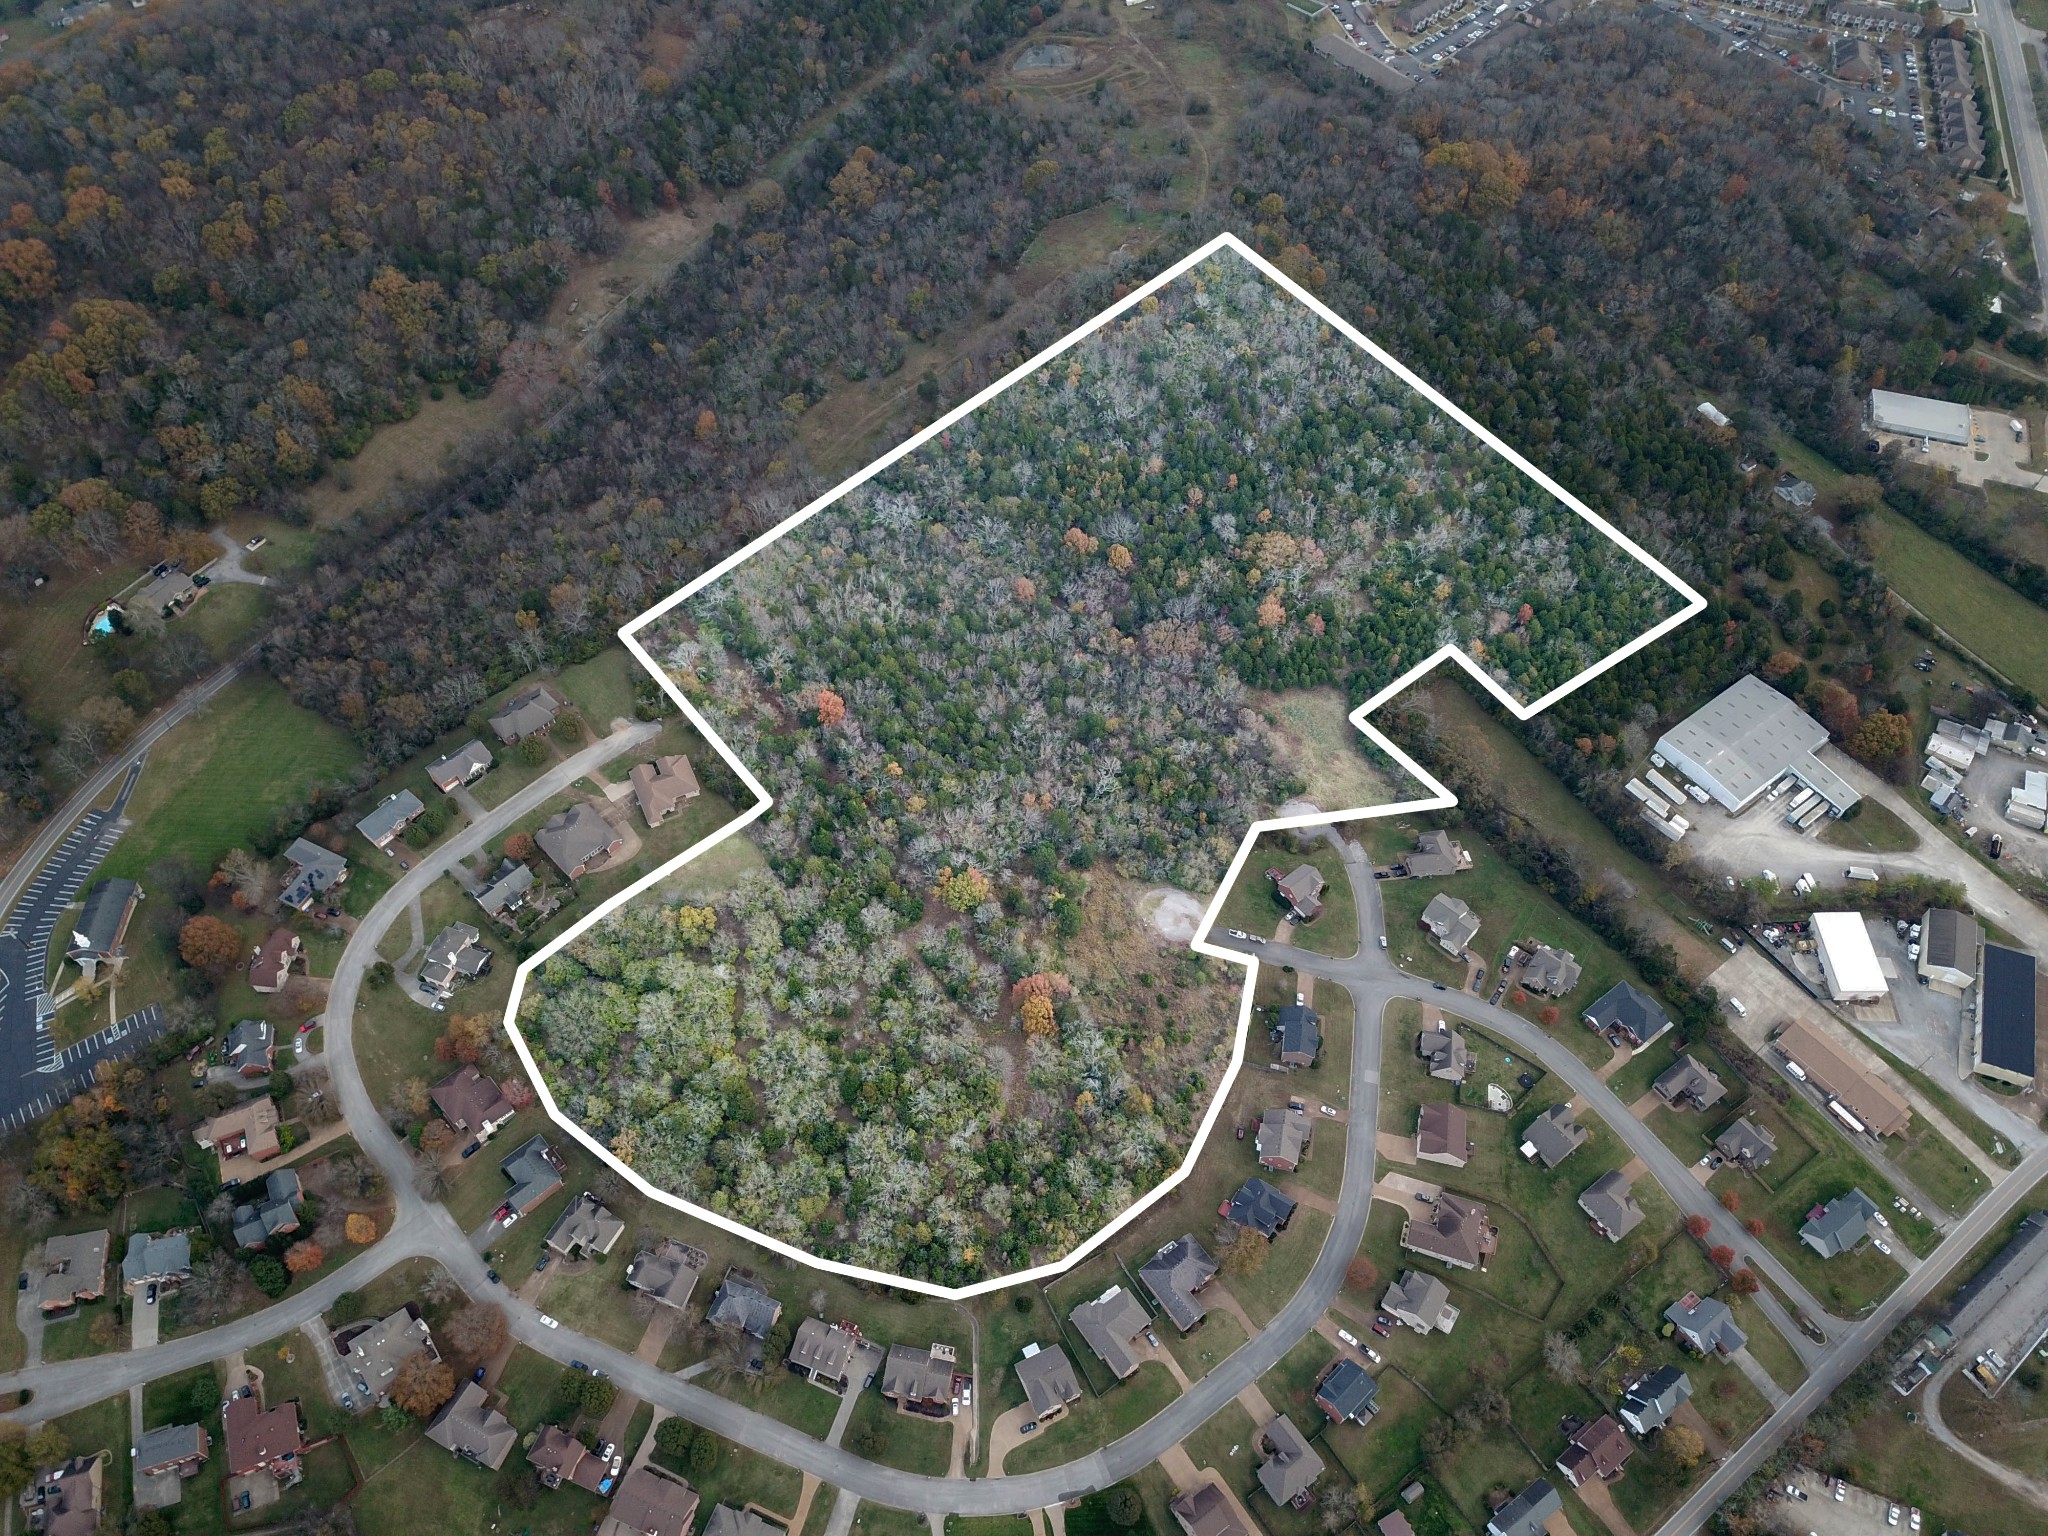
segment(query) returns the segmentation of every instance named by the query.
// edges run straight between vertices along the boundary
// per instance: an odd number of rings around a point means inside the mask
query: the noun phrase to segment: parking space
[[[1901,1536],[1914,1536],[1912,1509],[1868,1490],[1801,1469],[1776,1490],[1776,1527],[1791,1536],[1875,1536],[1896,1531]],[[1891,1523],[1893,1510],[1897,1510],[1897,1524]]]

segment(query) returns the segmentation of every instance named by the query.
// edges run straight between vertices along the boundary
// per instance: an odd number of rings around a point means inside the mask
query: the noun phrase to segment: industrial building
[[[1833,770],[1820,763],[1817,754],[1828,741],[1827,730],[1769,684],[1752,674],[1743,677],[1669,731],[1657,742],[1656,753],[1732,813],[1739,813],[1788,775],[1815,792],[1840,816],[1862,797]]]
[[[1811,920],[1818,958],[1830,995],[1835,1001],[1858,1003],[1878,1001],[1890,990],[1861,913],[1856,912],[1815,913]]]
[[[1903,1134],[1909,1127],[1912,1112],[1904,1099],[1829,1043],[1812,1026],[1802,1021],[1790,1024],[1774,1042],[1794,1079],[1808,1083],[1823,1096],[1829,1111],[1849,1129],[1878,1136]]]
[[[1867,430],[1921,440],[1967,446],[1973,441],[1971,414],[1968,405],[1873,388],[1866,406],[1864,421]]]
[[[2037,975],[2035,958],[2028,953],[1988,942],[1983,945],[1983,969],[1972,1070],[1978,1075],[2025,1088],[2033,1087],[2036,1067],[2036,1001]]]

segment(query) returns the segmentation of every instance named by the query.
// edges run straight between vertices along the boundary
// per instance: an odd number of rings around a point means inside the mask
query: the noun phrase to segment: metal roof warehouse
[[[1859,801],[1860,795],[1815,756],[1828,739],[1827,730],[1779,691],[1753,674],[1744,676],[1665,734],[1658,742],[1656,752],[1731,812],[1739,812],[1788,772],[1825,798],[1838,816]]]
[[[1870,430],[1960,445],[1970,445],[1973,436],[1970,410],[1967,405],[1874,388],[1867,404],[1865,420]]]
[[[2027,1088],[2033,1085],[2036,1067],[2036,961],[2031,954],[1988,942],[1984,944],[1976,1073]]]

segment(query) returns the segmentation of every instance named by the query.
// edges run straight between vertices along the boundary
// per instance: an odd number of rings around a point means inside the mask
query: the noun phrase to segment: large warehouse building
[[[1987,942],[1984,946],[1974,1070],[1979,1075],[2025,1088],[2033,1087],[2036,1068],[2036,963],[2032,954]]]
[[[1853,912],[1814,913],[1811,922],[1818,958],[1831,997],[1838,1002],[1875,1002],[1890,990],[1861,913]]]
[[[1655,751],[1730,812],[1740,812],[1788,773],[1819,794],[1839,816],[1860,800],[1858,792],[1818,760],[1817,753],[1828,741],[1827,730],[1769,684],[1753,674],[1744,676],[1661,738]]]
[[[1870,392],[1865,415],[1865,425],[1869,430],[1922,440],[1967,445],[1973,440],[1971,414],[1967,405],[1878,389]]]

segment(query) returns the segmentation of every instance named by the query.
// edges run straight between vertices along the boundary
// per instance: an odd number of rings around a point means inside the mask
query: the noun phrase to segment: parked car
[[[1385,1319],[1375,1321],[1372,1325],[1372,1331],[1377,1335],[1384,1338],[1391,1337],[1392,1330]]]
[[[552,1255],[544,1251],[536,1261],[534,1268],[536,1273],[544,1271],[551,1262]]]
[[[559,1329],[560,1325],[558,1320],[547,1314],[540,1314],[539,1319],[542,1325],[550,1329]]]
[[[158,1298],[158,1286],[157,1282],[150,1282],[146,1288],[145,1305],[154,1305]]]
[[[344,1393],[340,1401],[341,1405],[345,1411],[354,1412],[354,1401],[351,1395]]]

